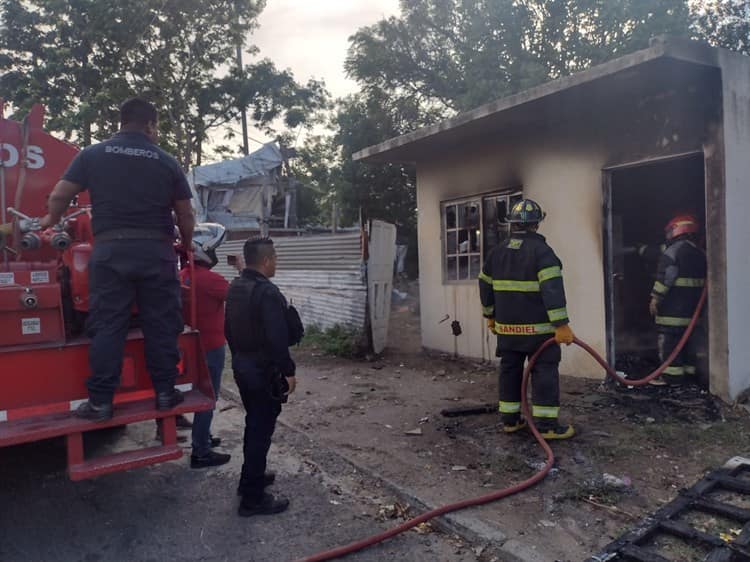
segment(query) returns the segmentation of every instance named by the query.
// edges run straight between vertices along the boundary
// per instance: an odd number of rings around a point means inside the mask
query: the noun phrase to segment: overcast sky
[[[324,80],[328,89],[334,96],[338,97],[356,90],[356,84],[345,77],[343,67],[348,45],[348,38],[361,27],[374,23],[386,16],[398,14],[398,0],[267,0],[267,6],[259,18],[260,28],[251,37],[250,42],[258,46],[262,56],[270,58],[278,67],[291,69],[298,81],[304,83],[310,76]]]

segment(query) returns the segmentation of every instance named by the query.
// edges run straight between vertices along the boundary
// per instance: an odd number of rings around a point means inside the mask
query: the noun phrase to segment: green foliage
[[[51,118],[47,126],[84,145],[107,137],[118,128],[118,105],[127,97],[141,94],[155,102],[161,111],[161,142],[176,155],[184,167],[201,160],[208,132],[237,119],[244,106],[255,125],[269,132],[277,120],[290,128],[314,122],[315,114],[326,107],[327,94],[320,82],[312,80],[303,86],[296,83],[289,71],[279,71],[270,60],[259,60],[248,65],[240,72],[235,63],[236,50],[257,25],[257,18],[265,4],[264,0],[123,0],[114,3],[94,0],[0,0],[3,21],[0,30],[0,88],[5,98],[23,114],[35,102],[46,103]],[[249,45],[244,50],[255,56],[258,50]]]
[[[730,49],[746,54],[750,54],[750,4],[745,0],[689,0],[694,16],[693,27],[698,36],[713,45]]]
[[[322,331],[318,326],[311,326],[306,328],[306,332],[303,341],[303,346],[318,349],[326,354],[344,358],[357,358],[362,356],[364,351],[363,336],[360,332],[352,328],[338,325]]]
[[[345,183],[342,176],[342,163],[339,146],[330,135],[326,136],[317,135],[307,138],[304,143],[297,151],[297,156],[292,162],[292,171],[295,177],[302,183],[302,187],[298,190],[298,219],[301,225],[307,226],[330,224],[334,201],[338,204],[337,195],[343,190]]]
[[[381,219],[395,223],[399,228],[410,233],[414,232],[416,221],[416,190],[415,173],[412,166],[394,163],[385,164],[377,169],[354,161],[351,156],[358,150],[405,132],[412,123],[411,114],[405,117],[404,113],[416,108],[404,108],[385,98],[375,98],[364,95],[348,97],[340,102],[335,118],[336,133],[333,140],[341,147],[341,188],[338,193],[342,211],[342,221],[351,224],[357,220],[361,208],[367,219]]]
[[[640,0],[402,0],[400,16],[386,19],[360,30],[352,38],[345,69],[358,81],[368,95],[379,90],[392,98],[409,98],[418,102],[423,111],[443,116],[470,109],[547,80],[570,74],[606,60],[647,46],[649,38],[658,34],[688,35],[688,11],[684,0],[658,0],[647,2]]]
[[[335,200],[342,212],[342,225],[357,221],[360,211],[368,218],[378,218],[396,223],[403,238],[416,250],[416,205],[415,172],[411,165],[397,164],[368,165],[352,161],[352,155],[359,150],[530,87],[647,46],[650,37],[657,34],[688,35],[689,21],[685,0],[625,0],[614,2],[610,0],[401,0],[401,14],[360,29],[351,38],[345,69],[361,88],[359,93],[339,101],[331,124],[336,147],[313,143],[309,154],[323,156],[325,162],[336,162],[338,171],[322,170],[313,162],[305,162],[305,173],[326,187],[326,201]],[[416,258],[416,251],[410,251],[410,259]]]

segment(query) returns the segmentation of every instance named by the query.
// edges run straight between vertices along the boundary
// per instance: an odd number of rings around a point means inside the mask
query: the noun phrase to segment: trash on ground
[[[605,485],[609,487],[617,489],[621,489],[628,488],[632,486],[632,482],[630,478],[626,476],[620,477],[615,476],[607,473],[602,474],[602,480]]]

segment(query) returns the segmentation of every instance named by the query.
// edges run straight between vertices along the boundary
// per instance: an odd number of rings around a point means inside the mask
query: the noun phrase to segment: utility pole
[[[246,106],[245,108],[244,102],[240,108],[241,112],[241,120],[243,143],[243,154],[248,156],[249,152],[248,136]],[[238,66],[239,75],[241,76],[243,72],[242,47],[243,43],[242,37],[238,37],[238,43],[236,48],[237,68]],[[240,22],[240,14],[237,5],[235,5],[238,23]]]

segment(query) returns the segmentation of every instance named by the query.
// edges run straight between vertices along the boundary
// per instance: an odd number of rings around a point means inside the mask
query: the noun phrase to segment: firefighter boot
[[[98,406],[90,400],[83,403],[77,408],[75,415],[80,418],[90,420],[96,422],[103,422],[113,418],[113,407],[112,403],[104,403]]]
[[[544,440],[559,440],[571,438],[575,435],[575,431],[572,425],[560,425],[557,419],[543,418],[535,418],[534,421],[536,427]]]
[[[514,433],[527,427],[526,421],[522,418],[520,414],[516,413],[514,414],[501,414],[502,427],[504,433]]]
[[[173,389],[169,391],[157,393],[156,398],[156,408],[161,411],[165,410],[169,410],[173,408],[184,401],[184,395],[177,389]]]
[[[269,493],[264,493],[261,499],[257,501],[250,501],[243,498],[238,509],[238,515],[242,517],[249,517],[255,515],[267,515],[280,513],[286,510],[289,504],[289,500],[281,496],[275,496]]]

